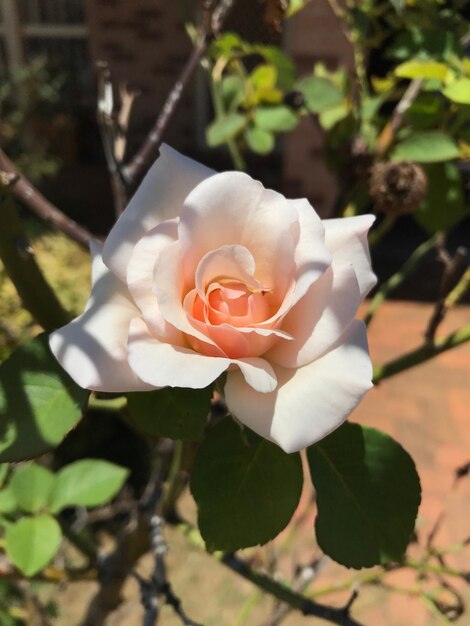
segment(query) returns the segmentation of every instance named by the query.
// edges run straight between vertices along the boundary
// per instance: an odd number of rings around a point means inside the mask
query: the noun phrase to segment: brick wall
[[[190,42],[184,30],[185,17],[178,2],[166,0],[85,0],[86,11],[90,34],[91,53],[93,61],[104,60],[108,62],[115,80],[124,82],[141,91],[141,96],[136,100],[131,121],[131,136],[138,142],[151,125],[160,109],[191,49]],[[194,145],[195,121],[194,90],[189,89],[180,104],[179,112],[166,136],[168,142],[175,143],[182,149]]]
[[[114,77],[143,91],[134,108],[132,134],[138,142],[154,119],[190,51],[189,39],[184,31],[184,21],[190,16],[182,14],[180,3],[168,0],[85,0],[90,34],[92,60],[104,59],[109,63]],[[303,11],[286,23],[285,48],[293,58],[301,74],[310,72],[315,62],[320,60],[333,69],[340,65],[353,66],[352,50],[327,0],[313,0]],[[282,185],[284,192],[292,197],[306,196],[324,216],[331,211],[336,192],[336,182],[324,163],[320,130],[306,118],[296,130],[285,138],[283,148]],[[178,113],[165,138],[170,144],[194,154],[198,136],[197,115],[204,117],[206,112],[194,84],[184,97]],[[238,14],[234,22],[243,21],[243,15]]]

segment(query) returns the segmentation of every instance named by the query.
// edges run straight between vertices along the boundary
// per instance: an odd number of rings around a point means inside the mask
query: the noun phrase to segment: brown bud
[[[425,198],[427,191],[427,179],[425,173],[419,165],[410,161],[400,162],[379,162],[372,165],[369,182],[369,190],[370,196],[374,203],[376,211],[392,215],[399,215],[413,213]]]

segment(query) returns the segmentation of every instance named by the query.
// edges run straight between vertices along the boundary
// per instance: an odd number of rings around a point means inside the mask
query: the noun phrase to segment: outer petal
[[[248,386],[239,372],[229,372],[225,389],[225,396],[228,407],[236,418],[262,436],[276,443],[288,453],[300,450],[323,438],[340,425],[357,405],[367,390],[371,388],[372,367],[368,353],[365,325],[355,319],[340,345],[317,360],[296,370],[274,367],[278,382],[278,387],[273,393],[259,394]]]
[[[154,387],[162,387],[167,386],[176,387],[203,388],[209,385],[228,368],[231,362],[229,358],[206,356],[189,349],[164,343],[153,337],[144,321],[136,318],[131,323],[129,331],[128,356],[130,365],[139,377]]]
[[[356,273],[362,298],[364,298],[377,281],[376,276],[372,271],[367,236],[367,232],[376,218],[372,215],[362,215],[353,217],[324,220],[325,232],[325,242],[333,257],[333,263],[337,265],[342,264],[352,264]]]
[[[176,240],[178,220],[172,219],[161,223],[146,234],[136,245],[131,256],[127,270],[127,282],[130,294],[142,313],[145,320],[152,328],[153,334],[173,344],[182,344],[181,332],[165,321],[159,309],[154,287],[154,276],[156,263],[160,255],[164,253],[166,248]]]
[[[356,275],[352,266],[342,265],[338,267],[329,268],[321,278],[312,285],[307,293],[287,315],[282,323],[282,329],[293,337],[293,341],[279,341],[270,351],[266,358],[284,367],[301,367],[319,357],[336,344],[351,323],[362,300]]]
[[[127,340],[129,323],[139,312],[130,299],[127,290],[103,264],[98,246],[93,246],[94,256],[92,270],[92,292],[84,313],[67,325],[52,333],[50,337],[50,348],[62,366],[80,386],[91,390],[111,392],[143,391],[151,388],[136,376],[129,366],[127,359]]]
[[[137,242],[143,235],[163,221],[179,216],[185,199],[192,189],[205,179],[213,175],[214,171],[182,155],[165,144],[160,147],[160,156],[148,172],[131,201],[110,232],[106,240],[103,251],[103,261],[121,280],[125,281],[128,263],[134,247]]]

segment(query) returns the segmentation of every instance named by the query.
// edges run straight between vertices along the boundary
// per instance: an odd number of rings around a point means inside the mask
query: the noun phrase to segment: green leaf
[[[317,496],[318,512],[315,525],[318,544],[322,550],[334,560],[348,567],[361,568],[400,559],[407,546],[413,531],[420,501],[420,483],[413,461],[406,451],[390,437],[381,431],[357,424],[345,423],[330,435],[307,450],[308,461]]]
[[[247,119],[244,115],[237,113],[228,113],[228,114],[215,120],[206,130],[206,137],[208,145],[212,147],[218,146],[232,139],[241,132],[247,123]]]
[[[33,576],[45,567],[57,553],[62,537],[60,526],[55,519],[47,515],[40,515],[35,517],[25,517],[7,527],[5,537],[5,547],[7,554],[16,567],[26,576]]]
[[[442,93],[449,99],[459,104],[470,104],[470,78],[460,78],[450,83],[444,88]]]
[[[425,131],[414,133],[402,141],[396,144],[391,156],[392,160],[398,161],[403,160],[410,160],[423,163],[439,162],[454,159],[458,157],[460,153],[457,145],[452,138],[440,131]]]
[[[213,389],[209,387],[202,389],[173,388],[168,387],[156,391],[141,393],[128,393],[128,407],[132,418],[142,429],[151,434],[175,439],[190,440],[196,440],[201,438],[210,412]]]
[[[18,510],[18,504],[15,497],[10,485],[9,485],[0,491],[0,514],[9,514],[14,512]]]
[[[310,112],[319,113],[336,106],[342,102],[344,97],[340,90],[328,79],[316,76],[311,76],[301,80],[296,83],[295,88],[304,95],[307,108]]]
[[[277,75],[276,68],[272,65],[267,64],[263,64],[256,67],[250,75],[249,79],[257,89],[269,89],[274,87],[276,83]]]
[[[249,126],[245,132],[245,138],[251,150],[259,154],[268,154],[274,149],[275,143],[275,139],[273,133],[262,129],[257,126]]]
[[[463,183],[459,169],[451,162],[439,164],[431,164],[423,166],[428,182],[428,191],[425,199],[414,215],[415,219],[427,232],[432,233],[442,230],[446,230],[451,227],[470,212],[470,208],[466,203],[464,198]]]
[[[332,108],[322,112],[319,116],[319,121],[322,127],[326,130],[330,130],[339,122],[346,119],[350,112],[350,108],[347,102],[343,100],[343,102],[336,106]]]
[[[59,444],[70,430],[78,423],[88,399],[89,392],[76,385],[60,366],[49,350],[47,336],[43,334],[21,346],[4,362],[0,366],[0,422],[3,426],[0,430],[0,461],[18,461],[38,456]]]
[[[408,109],[405,114],[407,122],[416,130],[422,130],[435,128],[441,125],[444,111],[444,101],[440,95],[435,93],[421,93]]]
[[[244,83],[240,77],[232,75],[224,76],[221,82],[221,91],[225,109],[227,110],[235,108],[243,101],[245,94]]]
[[[50,509],[54,514],[69,506],[79,506],[92,507],[101,505],[111,500],[120,490],[129,474],[128,469],[103,460],[91,459],[83,459],[75,462],[64,467],[57,473],[55,486],[50,497]]]
[[[31,513],[35,513],[46,507],[49,501],[49,497],[56,480],[54,474],[49,470],[36,464],[29,464],[31,465],[21,467],[14,472],[10,482],[10,486],[17,502],[20,508],[24,511]]]
[[[260,54],[265,60],[276,68],[277,77],[276,86],[283,91],[289,91],[294,83],[296,71],[293,61],[276,46],[268,46],[258,45],[253,47],[253,52]]]
[[[258,107],[255,112],[254,117],[254,124],[263,130],[274,132],[285,132],[294,129],[298,123],[298,119],[296,115],[289,107],[282,105],[275,105],[277,106],[265,107]]]
[[[428,60],[410,60],[400,64],[395,68],[394,72],[397,77],[413,79],[417,78],[428,79],[436,79],[444,82],[448,72],[448,67],[444,64],[436,61]]]
[[[274,444],[261,438],[247,429],[242,430],[232,419],[226,418],[210,431],[200,448],[196,457],[191,478],[191,490],[198,506],[198,520],[199,528],[209,550],[234,550],[264,543],[274,538],[289,522],[298,504],[302,488],[302,466],[299,454],[287,454]]]
[[[4,464],[0,464],[0,484],[1,486],[4,482],[7,476],[9,469],[9,464],[7,463],[2,463]]]

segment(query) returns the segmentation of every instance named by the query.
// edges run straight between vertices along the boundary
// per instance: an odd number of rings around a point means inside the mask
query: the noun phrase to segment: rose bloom
[[[108,392],[143,391],[165,387],[204,388],[227,371],[224,393],[228,409],[237,420],[291,453],[322,439],[342,423],[371,386],[372,374],[364,323],[354,318],[359,305],[374,283],[366,236],[374,217],[369,215],[322,221],[306,199],[289,200],[242,172],[217,173],[163,145],[160,155],[102,246],[93,244],[92,292],[84,313],[51,335],[50,344],[55,357],[78,384],[87,389]]]

